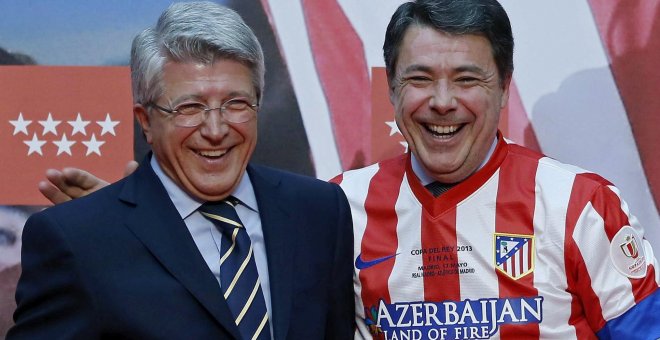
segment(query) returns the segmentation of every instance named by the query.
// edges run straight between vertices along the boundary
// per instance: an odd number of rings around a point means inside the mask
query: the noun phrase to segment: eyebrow
[[[403,70],[402,74],[406,74],[418,71],[429,73],[432,73],[432,68],[428,66],[417,64],[412,64],[414,65],[410,65],[404,70]]]
[[[465,72],[476,73],[482,75],[487,75],[486,71],[480,67],[475,65],[462,65],[464,66],[460,66],[455,70],[459,73]]]
[[[182,102],[190,100],[201,102],[203,102],[205,98],[203,95],[191,94],[187,94],[180,97],[173,99],[171,102],[176,105],[180,104]],[[250,93],[243,91],[231,91],[224,96],[224,100],[227,100],[239,97],[244,97],[252,99],[257,96]]]
[[[475,65],[461,65],[453,70],[458,73],[467,72],[475,73],[483,75],[487,75],[486,71],[480,67]],[[425,65],[415,64],[408,66],[401,74],[406,74],[418,71],[429,73],[433,73],[433,68]]]

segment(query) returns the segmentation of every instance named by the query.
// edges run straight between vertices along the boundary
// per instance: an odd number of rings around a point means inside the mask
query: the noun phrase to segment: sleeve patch
[[[622,274],[629,278],[637,279],[645,277],[647,270],[647,264],[642,237],[630,226],[623,226],[613,238],[610,245],[610,257],[615,268]]]

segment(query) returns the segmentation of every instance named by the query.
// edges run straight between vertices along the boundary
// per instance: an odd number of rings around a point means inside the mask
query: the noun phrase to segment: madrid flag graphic
[[[0,179],[0,205],[43,205],[49,202],[38,192],[37,183],[45,178],[45,172],[47,168],[79,167],[110,181],[121,179],[123,166],[133,158],[133,138],[132,105],[129,68],[125,67],[57,67],[35,66],[0,66],[0,154],[3,175]]]

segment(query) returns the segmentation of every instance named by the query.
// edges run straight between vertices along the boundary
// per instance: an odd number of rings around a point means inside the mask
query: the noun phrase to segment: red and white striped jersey
[[[606,325],[639,306],[642,300],[651,296],[659,297],[657,263],[650,245],[644,238],[643,230],[614,186],[599,176],[557,161],[505,140],[500,136],[495,151],[486,166],[436,199],[422,185],[413,172],[408,154],[361,169],[347,172],[335,178],[345,192],[351,205],[355,234],[355,281],[357,324],[356,338],[413,339],[588,339],[607,335]],[[631,329],[629,334],[639,334],[645,330]]]

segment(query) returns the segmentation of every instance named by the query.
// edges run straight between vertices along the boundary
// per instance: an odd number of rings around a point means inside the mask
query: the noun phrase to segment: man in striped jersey
[[[355,235],[355,285],[357,320],[356,338],[415,339],[579,339],[598,338],[655,339],[660,337],[660,297],[657,261],[643,231],[614,186],[599,176],[557,161],[507,141],[497,130],[500,110],[506,105],[513,68],[513,39],[508,16],[496,0],[421,0],[400,5],[387,28],[384,51],[391,100],[396,110],[396,123],[408,143],[410,152],[360,170],[349,171],[337,177],[351,204]]]

